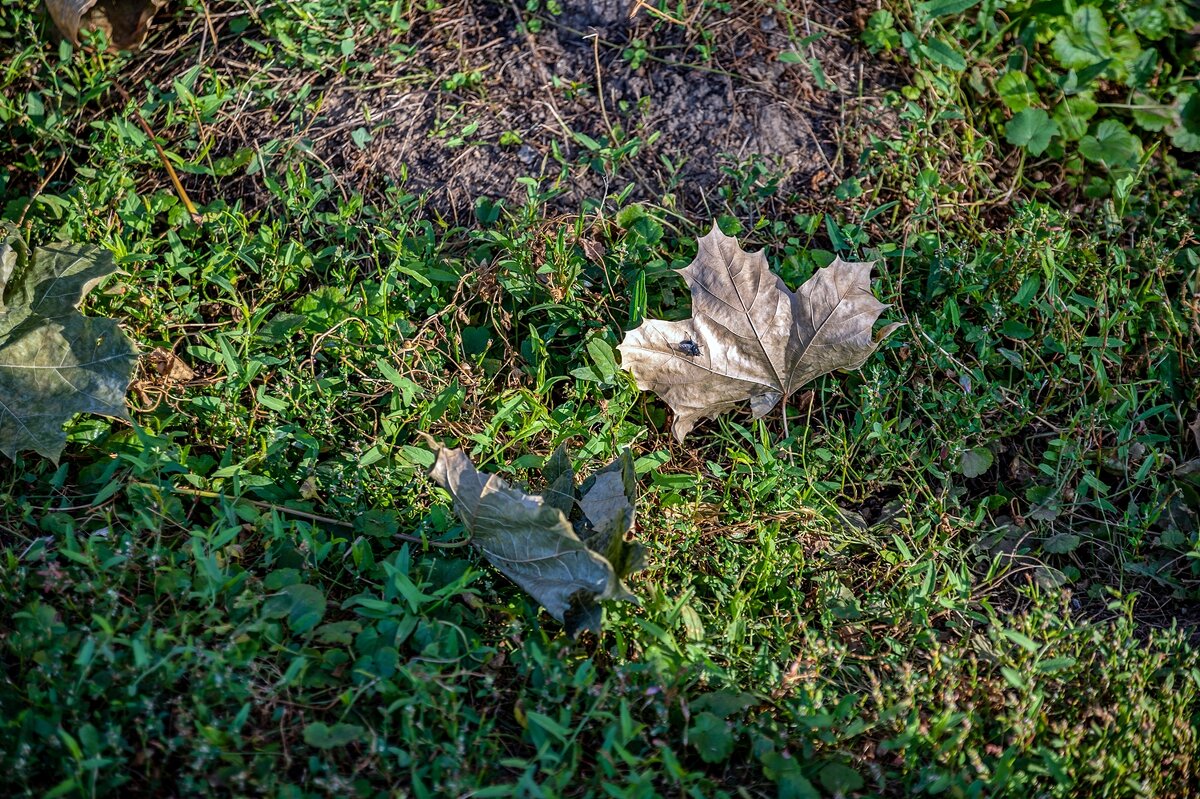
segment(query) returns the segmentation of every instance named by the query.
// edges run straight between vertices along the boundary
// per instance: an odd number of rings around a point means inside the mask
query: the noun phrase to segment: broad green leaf
[[[611,479],[601,476],[612,473],[623,486],[628,473],[632,482],[633,462],[628,452],[587,483],[578,504],[593,508],[596,523],[582,518],[574,526],[562,508],[575,505],[573,488],[568,489],[564,481],[572,475],[565,452],[554,454],[545,473],[554,486],[553,500],[512,488],[499,476],[480,473],[462,451],[433,444],[437,457],[430,476],[451,494],[456,512],[469,533],[471,541],[496,568],[524,589],[573,635],[584,629],[598,629],[601,620],[600,601],[612,599],[637,601],[620,580],[627,573],[642,566],[641,548],[626,543],[623,536],[633,525],[633,496],[623,496],[619,504],[608,489]],[[596,485],[602,485],[601,495],[591,499]]]
[[[702,760],[707,763],[717,763],[726,760],[732,752],[735,741],[733,733],[727,722],[710,712],[702,712],[693,716],[691,725],[688,730],[688,740],[696,749]]]
[[[1011,144],[1025,148],[1033,156],[1041,155],[1045,151],[1053,137],[1058,134],[1058,126],[1042,108],[1027,108],[1014,115],[1006,126],[1006,140]]]
[[[611,384],[620,370],[613,349],[606,341],[598,337],[593,337],[586,343],[586,349],[590,357],[591,362],[588,366],[572,369],[572,374],[579,379],[606,384]]]
[[[1174,123],[1175,118],[1172,107],[1155,103],[1151,98],[1142,96],[1133,98],[1141,105],[1136,105],[1131,111],[1134,120],[1141,128],[1151,131],[1161,131],[1166,129]]]
[[[1054,109],[1053,118],[1059,129],[1060,134],[1068,141],[1077,141],[1087,133],[1088,123],[1098,110],[1098,105],[1089,93],[1072,96],[1065,99]]]
[[[800,764],[796,758],[773,751],[768,751],[761,756],[764,775],[775,782],[778,788],[779,799],[820,799],[821,794],[805,776]]]
[[[1095,133],[1083,137],[1079,143],[1079,151],[1088,161],[1098,162],[1109,168],[1130,167],[1135,165],[1141,153],[1141,142],[1118,120],[1103,120],[1097,127]]]
[[[966,61],[954,45],[938,38],[933,38],[923,43],[923,51],[929,59],[954,71],[960,72],[966,70]]]
[[[1200,151],[1200,92],[1190,92],[1179,97],[1180,119],[1179,127],[1172,131],[1171,135],[1173,144],[1183,150],[1189,152],[1195,152]]]
[[[991,468],[994,458],[993,453],[986,447],[977,447],[963,452],[960,457],[960,470],[965,477],[974,479],[985,473]]]
[[[919,12],[929,18],[935,18],[957,14],[964,12],[979,4],[980,0],[931,0],[927,2],[919,3],[917,7]]]
[[[619,371],[619,366],[612,346],[601,338],[593,337],[587,341],[586,348],[601,376],[606,382],[611,380]]]
[[[314,722],[306,726],[303,732],[303,740],[309,745],[321,749],[330,749],[347,745],[359,741],[362,737],[364,731],[361,726],[344,723],[337,723],[330,725],[320,722]]]
[[[837,795],[848,795],[863,788],[865,783],[861,775],[855,770],[849,766],[841,763],[829,763],[822,768],[818,774],[818,778],[823,787],[831,793]]]
[[[26,258],[22,242],[13,237],[0,246],[0,452],[12,459],[20,450],[32,450],[56,463],[66,443],[63,425],[77,413],[92,413],[128,419],[125,396],[136,360],[135,350],[112,319],[85,317],[75,309],[82,299],[101,279],[116,270],[111,254],[95,246],[63,244],[40,248]]]
[[[1017,320],[1006,320],[1001,327],[1001,334],[1007,337],[1019,340],[1026,340],[1032,337],[1035,332],[1031,327]]]
[[[757,704],[759,700],[752,694],[745,692],[733,692],[722,690],[716,690],[703,695],[690,703],[694,712],[707,711],[723,719]]]
[[[1143,51],[1128,64],[1128,75],[1125,81],[1126,85],[1135,88],[1143,88],[1149,85],[1155,76],[1158,64],[1158,54],[1155,49],[1150,48]]]
[[[1058,533],[1047,538],[1042,547],[1046,552],[1054,554],[1066,554],[1071,552],[1078,548],[1081,540],[1079,535],[1068,533]]]
[[[1014,113],[1023,111],[1039,102],[1039,97],[1037,89],[1032,80],[1023,71],[1014,70],[1005,73],[996,83],[996,91],[1003,103]]]
[[[269,618],[287,618],[288,627],[295,633],[306,633],[322,621],[326,610],[327,602],[324,593],[318,588],[309,584],[296,583],[285,586],[277,593],[269,597],[263,604],[263,615]]]
[[[485,354],[492,337],[492,330],[487,327],[472,327],[468,326],[461,329],[462,346],[464,354],[469,357]]]
[[[1108,24],[1099,8],[1093,6],[1085,5],[1076,9],[1068,26],[1059,31],[1052,43],[1052,50],[1059,63],[1066,69],[1082,69],[1099,63],[1113,55],[1108,32]]]

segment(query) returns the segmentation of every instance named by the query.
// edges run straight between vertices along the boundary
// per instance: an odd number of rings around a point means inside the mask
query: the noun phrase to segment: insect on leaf
[[[716,416],[748,402],[756,419],[763,416],[805,384],[829,371],[858,369],[900,322],[886,325],[875,338],[871,328],[886,306],[870,293],[870,263],[835,261],[815,274],[794,293],[770,271],[764,252],[748,253],[714,224],[710,233],[700,239],[698,253],[692,263],[680,271],[691,291],[693,317],[677,322],[648,319],[627,334],[619,348],[624,368],[632,372],[640,389],[655,391],[676,412],[672,431],[681,442],[699,420]],[[683,349],[680,341],[694,345]]]
[[[548,460],[544,473],[548,486],[545,496],[529,494],[506,483],[501,477],[479,472],[464,452],[434,444],[436,459],[430,476],[452,496],[455,511],[470,534],[472,544],[499,570],[535,598],[573,636],[583,629],[599,630],[602,617],[599,601],[614,599],[637,601],[621,581],[627,574],[642,567],[641,548],[624,540],[633,527],[635,505],[633,460],[628,452],[590,478],[581,492],[576,490],[569,457],[562,447]]]
[[[75,308],[97,282],[115,270],[111,254],[91,245],[57,245],[37,250],[27,258],[20,240],[0,241],[0,452],[11,459],[21,450],[32,450],[56,462],[67,440],[62,426],[76,413],[94,413],[128,419],[125,395],[136,359],[134,349],[113,319],[84,317]]]

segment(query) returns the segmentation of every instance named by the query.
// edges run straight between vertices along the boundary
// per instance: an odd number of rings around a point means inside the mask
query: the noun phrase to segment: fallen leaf
[[[161,347],[157,347],[146,355],[147,360],[157,373],[168,383],[186,383],[195,378],[195,372],[173,352]]]
[[[966,478],[976,478],[986,473],[991,467],[994,461],[994,455],[988,447],[978,447],[962,451],[959,460],[959,469]]]
[[[635,464],[630,450],[624,449],[618,458],[592,475],[580,487],[578,505],[584,519],[576,522],[576,528],[589,548],[604,555],[613,566],[619,579],[644,567],[644,551],[640,546],[629,542],[626,537],[634,530],[637,487]]]
[[[1198,411],[1196,417],[1188,426],[1189,431],[1191,432],[1195,441],[1197,448],[1200,449],[1200,411]]]
[[[166,0],[46,0],[46,7],[51,17],[64,36],[74,44],[78,44],[80,33],[90,30],[101,30],[105,33],[111,52],[134,49],[141,45],[148,33],[152,17],[165,4]]]
[[[93,413],[128,419],[125,396],[136,360],[134,349],[113,319],[83,317],[75,308],[97,282],[115,270],[111,254],[95,246],[62,244],[35,250],[30,258],[23,256],[23,245],[14,238],[0,247],[0,452],[12,459],[20,450],[32,450],[56,462],[67,442],[63,426],[76,413]]]
[[[699,239],[699,252],[691,264],[679,271],[691,289],[693,318],[675,322],[649,319],[627,334],[619,348],[624,368],[632,372],[640,389],[655,391],[676,412],[672,431],[681,442],[698,421],[726,412],[748,401],[755,418],[762,417],[808,382],[831,371],[858,369],[886,336],[903,323],[888,324],[874,338],[871,328],[886,306],[870,292],[871,263],[837,261],[819,270],[794,293],[770,271],[764,252],[748,253],[714,224],[709,234]]]
[[[549,486],[545,496],[532,495],[510,486],[499,476],[479,472],[464,452],[432,444],[437,454],[430,476],[452,495],[455,511],[465,526],[473,544],[500,571],[524,589],[574,636],[582,629],[598,630],[603,616],[598,602],[611,599],[637,601],[620,580],[642,565],[641,548],[625,541],[625,534],[632,529],[635,497],[627,492],[618,500],[614,493],[614,479],[623,486],[632,486],[634,464],[628,452],[593,476],[582,492],[575,491],[573,471],[565,449],[561,448],[548,460],[544,474]],[[570,521],[580,507],[590,508],[593,516]]]

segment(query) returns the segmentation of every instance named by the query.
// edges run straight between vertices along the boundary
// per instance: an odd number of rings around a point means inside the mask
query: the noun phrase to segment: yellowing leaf
[[[632,372],[640,389],[657,392],[676,412],[672,431],[681,442],[699,420],[714,417],[749,401],[755,419],[763,416],[805,384],[829,371],[858,369],[899,322],[887,325],[876,339],[871,328],[886,306],[871,295],[869,279],[872,263],[835,261],[815,274],[794,293],[769,269],[764,252],[748,253],[716,227],[700,239],[697,258],[680,272],[691,289],[693,318],[676,322],[649,319],[627,334],[619,347],[624,367]]]
[[[91,245],[58,245],[39,249],[24,259],[22,245],[16,239],[0,244],[0,452],[12,459],[20,450],[32,450],[56,462],[67,440],[62,426],[76,413],[95,413],[121,418],[128,417],[124,398],[136,359],[134,350],[113,319],[83,317],[76,309],[84,294],[115,269],[111,254]]]

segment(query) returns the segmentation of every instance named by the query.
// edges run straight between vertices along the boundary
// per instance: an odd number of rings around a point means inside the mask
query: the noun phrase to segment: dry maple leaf
[[[637,601],[621,580],[628,574],[643,567],[642,547],[624,540],[634,525],[636,490],[633,462],[628,450],[576,490],[573,471],[564,447],[555,452],[543,473],[548,486],[544,495],[532,495],[508,485],[501,477],[478,471],[462,450],[443,447],[429,440],[437,455],[430,476],[452,496],[455,510],[470,535],[471,543],[499,570],[525,590],[574,636],[582,629],[600,630],[602,614],[600,600]]]
[[[159,9],[166,4],[166,0],[46,0],[46,7],[51,17],[64,36],[73,43],[79,43],[79,33],[90,30],[102,30],[106,35],[110,52],[135,49],[140,46],[147,36],[152,18]]]
[[[871,263],[836,261],[819,270],[794,293],[769,269],[764,251],[748,253],[714,224],[709,234],[699,239],[697,258],[680,272],[691,290],[693,318],[676,322],[648,319],[627,334],[619,347],[623,367],[632,372],[640,389],[656,392],[676,412],[672,431],[681,442],[699,420],[714,417],[748,401],[755,418],[761,418],[806,383],[828,372],[859,368],[887,335],[903,323],[891,323],[873,337],[872,326],[887,306],[870,294]]]

